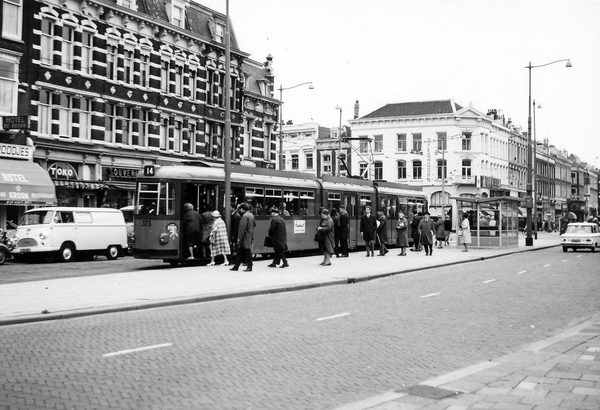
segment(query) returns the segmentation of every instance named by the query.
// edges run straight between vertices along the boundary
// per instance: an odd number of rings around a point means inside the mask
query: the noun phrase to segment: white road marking
[[[493,279],[485,281],[484,280],[483,284],[494,282],[496,281],[496,279]]]
[[[344,313],[343,313],[326,317],[322,317],[315,320],[317,321],[321,321],[333,319],[350,315],[350,313],[348,312]]]
[[[433,293],[431,294],[420,296],[422,298],[426,298],[436,296],[442,294],[440,293]]]
[[[562,262],[568,262],[568,260],[562,260]]]
[[[126,350],[110,353],[102,355],[102,357],[109,357],[118,355],[131,353],[143,351],[147,350],[160,348],[164,347],[168,347],[174,345],[171,343],[167,343],[163,344],[144,347],[133,349]]]
[[[518,272],[518,274],[519,274],[527,273],[529,271],[526,270]]]
[[[576,256],[579,258],[580,258],[583,256],[581,255]]]
[[[547,264],[543,266],[545,268],[551,266],[551,264]]]

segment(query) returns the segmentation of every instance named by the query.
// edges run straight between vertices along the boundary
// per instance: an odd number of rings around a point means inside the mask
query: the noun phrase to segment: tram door
[[[346,193],[344,199],[344,200],[349,217],[350,227],[350,232],[349,236],[348,245],[350,249],[355,249],[358,245],[359,240],[363,238],[359,238],[360,234],[360,223],[361,211],[359,205],[359,200],[357,194],[350,194]]]
[[[207,212],[211,214],[214,210],[219,209],[220,204],[217,203],[219,188],[217,184],[195,183],[182,184],[182,200],[180,204],[181,226],[184,227],[183,214],[183,204],[187,203],[191,203],[196,211],[201,215]],[[207,240],[209,232],[210,231],[201,226],[201,230],[197,240],[200,242]],[[180,254],[186,254],[186,244],[181,241],[180,248],[181,246]],[[201,243],[196,243],[197,249],[201,249]],[[203,254],[200,250],[198,255]]]

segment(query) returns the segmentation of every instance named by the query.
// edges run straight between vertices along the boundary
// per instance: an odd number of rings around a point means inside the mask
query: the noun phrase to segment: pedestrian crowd
[[[237,254],[230,270],[237,271],[243,265],[247,273],[253,270],[253,257],[252,248],[255,238],[256,221],[250,204],[243,202],[232,212],[230,236],[220,213],[209,204],[201,215],[188,203],[184,204],[184,231],[183,236],[188,252],[188,259],[203,258],[210,258],[209,266],[217,266],[217,258],[225,261],[219,266],[229,266],[231,254]],[[407,256],[407,248],[416,253],[424,250],[426,256],[433,256],[434,248],[441,249],[449,244],[452,227],[450,216],[432,217],[429,212],[418,212],[413,208],[407,217],[401,210],[397,215],[395,246],[400,250],[399,256]],[[314,239],[324,257],[321,266],[331,266],[333,257],[349,257],[350,217],[345,206],[341,205],[338,209],[319,208],[320,219]],[[379,256],[385,256],[390,252],[385,244],[389,243],[387,220],[386,212],[382,209],[374,213],[371,206],[366,205],[361,216],[358,228],[365,243],[366,257],[374,257],[376,248]],[[288,249],[286,223],[283,217],[290,214],[284,209],[275,206],[270,209],[271,218],[267,236],[264,240],[264,247],[273,248],[273,261],[266,266],[273,268],[285,268],[289,266],[285,253]],[[469,217],[466,212],[457,230],[458,244],[464,246],[463,252],[467,252],[471,237]],[[409,235],[412,240],[412,248],[409,242]]]

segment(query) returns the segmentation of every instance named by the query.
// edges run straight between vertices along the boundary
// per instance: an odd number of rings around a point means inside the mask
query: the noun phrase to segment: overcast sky
[[[551,144],[580,156],[585,161],[600,167],[600,4],[600,0],[497,0],[229,0],[232,25],[242,50],[251,54],[252,59],[263,62],[268,54],[272,54],[275,73],[275,98],[279,98],[279,87],[287,88],[311,80],[316,88],[310,91],[306,85],[283,92],[283,119],[299,123],[313,120],[326,127],[338,126],[340,119],[338,105],[342,107],[342,124],[353,118],[353,109],[356,99],[360,102],[360,117],[390,103],[451,99],[464,106],[470,105],[484,113],[495,108],[526,132],[528,111],[528,64],[541,65],[560,59],[571,59],[573,67],[567,69],[564,62],[532,69],[532,96],[543,107],[535,111],[537,139],[549,138]],[[225,0],[194,0],[218,11],[225,13]]]

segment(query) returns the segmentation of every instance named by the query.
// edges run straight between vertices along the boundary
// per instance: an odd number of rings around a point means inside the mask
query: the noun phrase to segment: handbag
[[[273,247],[272,238],[270,236],[266,236],[264,240],[264,244],[262,244],[266,247]]]
[[[318,233],[315,233],[314,240],[315,242],[319,242],[321,237],[321,236],[320,232],[316,232]]]
[[[459,237],[463,236],[463,232],[462,228],[458,230],[457,234]]]

